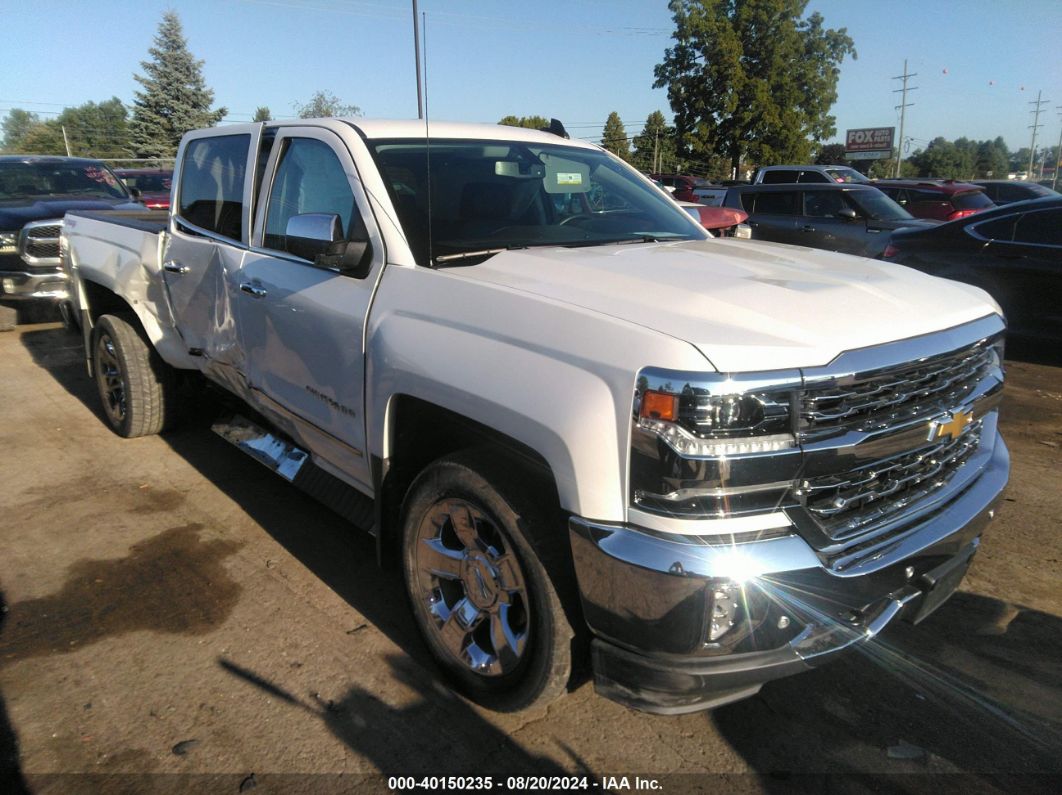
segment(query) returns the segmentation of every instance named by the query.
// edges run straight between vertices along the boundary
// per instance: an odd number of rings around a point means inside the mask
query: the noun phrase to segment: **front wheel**
[[[115,315],[102,315],[93,328],[92,341],[93,366],[97,387],[108,424],[119,435],[127,438],[155,434],[164,429],[175,409],[175,380],[173,371],[160,357],[133,319]]]
[[[406,585],[417,624],[433,655],[460,692],[485,706],[500,711],[514,711],[548,703],[563,693],[571,674],[573,633],[552,578],[564,576],[565,568],[550,550],[558,550],[566,538],[563,526],[554,526],[535,498],[497,461],[492,465],[467,454],[440,459],[423,472],[412,484],[403,513],[403,563]],[[542,560],[552,564],[548,572]]]

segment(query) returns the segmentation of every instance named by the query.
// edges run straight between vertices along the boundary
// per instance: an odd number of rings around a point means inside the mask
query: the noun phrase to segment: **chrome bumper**
[[[61,271],[56,271],[40,273],[14,272],[2,271],[0,275],[0,298],[12,300],[22,300],[39,299],[62,300],[68,297],[68,275]]]
[[[765,682],[805,670],[855,644],[869,641],[898,616],[920,622],[956,589],[979,544],[980,535],[992,517],[1009,475],[1009,453],[997,434],[989,461],[973,484],[944,508],[935,511],[854,570],[833,571],[827,557],[796,534],[760,539],[746,535],[711,543],[700,537],[669,537],[633,526],[598,523],[575,517],[570,520],[570,537],[586,621],[595,635],[592,645],[596,689],[604,695],[632,707],[658,713],[679,713],[711,708],[754,694]],[[714,592],[721,582],[740,582],[747,620],[713,643],[707,640]]]

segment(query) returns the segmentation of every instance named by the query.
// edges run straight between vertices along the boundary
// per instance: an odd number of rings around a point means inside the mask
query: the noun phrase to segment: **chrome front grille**
[[[817,520],[821,528],[832,540],[841,541],[851,538],[881,524],[947,486],[980,446],[983,420],[969,426],[959,437],[925,447],[921,449],[866,464],[841,475],[826,476],[800,482],[797,492],[806,508]]]
[[[58,265],[60,261],[60,235],[62,227],[62,219],[33,222],[26,224],[22,231],[19,241],[19,253],[27,264],[34,265]]]
[[[894,427],[905,420],[949,410],[963,402],[998,363],[991,339],[951,353],[926,359],[916,363],[844,377],[806,389],[800,401],[800,432],[804,440],[813,440],[849,431],[872,432]]]

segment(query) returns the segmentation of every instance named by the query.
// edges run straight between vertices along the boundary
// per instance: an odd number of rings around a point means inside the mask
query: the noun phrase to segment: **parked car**
[[[729,187],[723,206],[744,210],[749,216],[747,224],[752,229],[752,239],[800,245],[876,258],[883,252],[892,231],[905,226],[931,226],[936,223],[916,219],[873,186],[852,184],[762,185]]]
[[[893,620],[922,621],[957,589],[1002,495],[1010,464],[996,421],[1003,388],[1002,319],[984,292],[886,263],[806,249],[717,240],[629,166],[595,145],[535,130],[490,125],[432,124],[428,140],[420,122],[329,118],[226,126],[188,132],[179,148],[170,213],[71,213],[62,231],[89,364],[105,421],[121,437],[155,434],[172,421],[179,380],[202,375],[246,405],[245,416],[214,425],[224,438],[375,535],[380,560],[402,581],[426,647],[457,688],[488,706],[511,712],[563,695],[584,654],[599,692],[633,707],[675,715],[754,695],[765,682],[810,668],[872,639]]]
[[[168,209],[170,205],[170,199],[172,176],[172,169],[139,168],[137,169],[115,169],[115,174],[121,178],[127,187],[136,191],[141,202],[150,209]]]
[[[753,179],[753,184],[830,183],[867,183],[871,181],[864,175],[850,167],[837,165],[779,165],[760,167]]]
[[[927,230],[905,230],[895,233],[884,254],[886,260],[915,268],[931,274],[974,284],[988,291],[1004,309],[1009,333],[1018,336],[1062,340],[1062,195],[1011,204]]]
[[[672,193],[675,199],[680,201],[697,202],[695,190],[700,187],[704,187],[711,184],[708,180],[688,175],[668,174],[651,174],[650,178],[661,183],[666,189]]]
[[[61,301],[67,296],[67,278],[61,268],[59,243],[64,214],[69,210],[91,210],[116,208],[141,209],[119,178],[102,162],[90,159],[27,155],[0,155],[0,298],[7,300],[43,299]]]
[[[971,183],[951,180],[917,180],[889,179],[874,181],[873,185],[886,194],[916,218],[946,221],[956,220],[995,206],[982,187]]]
[[[1002,205],[1025,200],[1049,197],[1059,195],[1056,191],[1037,183],[1013,180],[974,180],[971,184],[982,187],[989,198],[997,205]]]

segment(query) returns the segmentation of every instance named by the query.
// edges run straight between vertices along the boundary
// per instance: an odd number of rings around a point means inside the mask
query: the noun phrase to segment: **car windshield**
[[[503,250],[540,246],[573,247],[662,240],[704,239],[710,236],[634,170],[598,150],[507,141],[432,140],[429,149],[422,140],[375,141],[371,146],[418,264],[470,264]]]
[[[859,172],[851,168],[845,167],[832,167],[826,169],[826,173],[835,181],[841,183],[870,183],[869,179]]]
[[[979,191],[971,191],[955,194],[952,198],[952,202],[955,207],[959,209],[982,209],[994,206],[994,202],[983,192]]]
[[[881,221],[904,220],[912,220],[915,218],[911,214],[892,199],[877,189],[869,190],[853,190],[847,191],[848,198],[859,207],[867,218]]]
[[[57,162],[0,162],[0,201],[32,201],[43,198],[57,197],[98,198],[123,199],[129,196],[115,175],[102,164]]]

